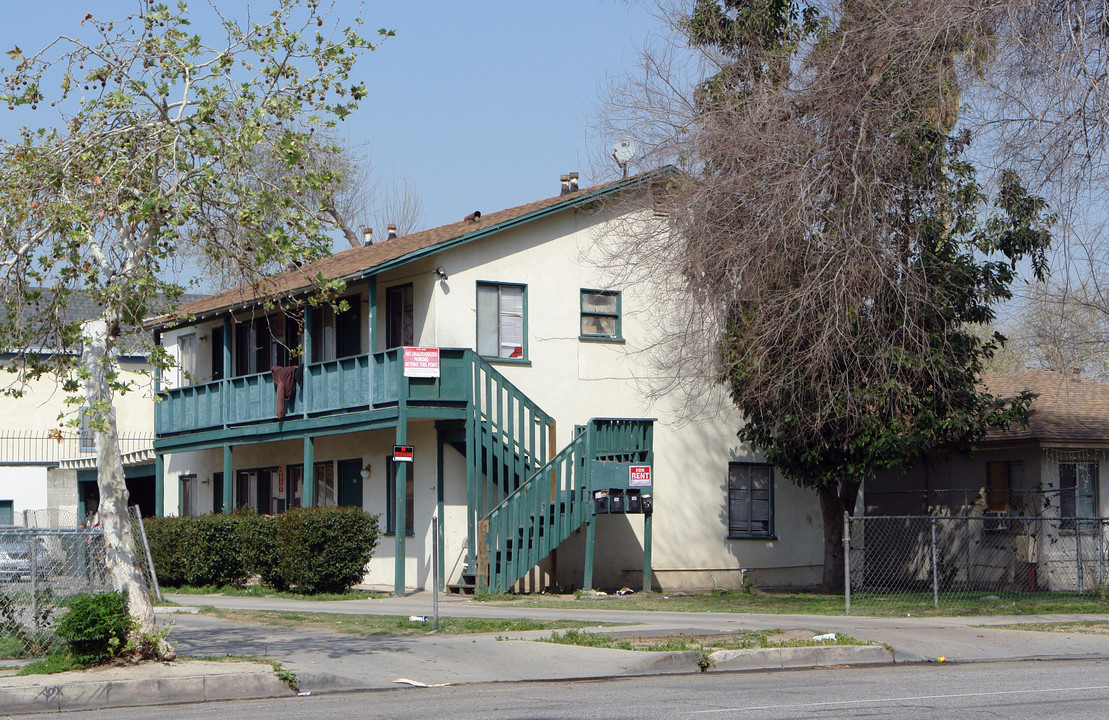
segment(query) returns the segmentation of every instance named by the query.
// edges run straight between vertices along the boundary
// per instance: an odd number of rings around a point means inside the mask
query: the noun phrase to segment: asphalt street
[[[183,720],[257,718],[272,720],[301,720],[305,718],[418,719],[448,717],[454,720],[480,720],[602,718],[742,718],[754,720],[794,720],[814,718],[894,718],[898,720],[979,719],[1034,720],[1104,718],[1109,704],[1109,661],[1055,661],[950,665],[879,666],[792,671],[675,675],[569,682],[487,683],[464,686],[342,693],[272,700],[223,702],[143,708],[143,718],[173,718]],[[119,709],[65,714],[66,720],[119,719]],[[59,717],[55,715],[26,715],[30,718]]]

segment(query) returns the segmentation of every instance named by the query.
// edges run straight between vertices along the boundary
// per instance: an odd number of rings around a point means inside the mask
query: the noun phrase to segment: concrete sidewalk
[[[247,656],[277,661],[296,675],[301,693],[359,689],[376,690],[413,685],[579,679],[699,671],[696,652],[652,653],[531,642],[549,631],[454,636],[433,634],[401,637],[358,637],[320,630],[240,624],[207,616],[166,612],[158,617],[173,624],[172,638],[182,656]],[[440,596],[440,617],[568,619],[620,624],[602,631],[647,636],[714,634],[743,629],[805,630],[813,634],[842,633],[881,644],[716,652],[712,671],[757,670],[877,663],[946,661],[963,662],[1038,659],[1109,659],[1109,638],[1097,635],[1009,630],[997,627],[1004,624],[1109,619],[1109,615],[973,617],[960,618],[763,615],[721,613],[683,613],[606,610],[601,603],[582,602],[580,609],[554,609],[541,605],[501,605]],[[202,664],[181,663],[172,669],[146,676],[132,668],[124,679],[108,679],[95,671],[23,678],[0,678],[0,712],[9,714],[222,699],[292,696],[295,692],[264,665],[226,665],[211,670]],[[169,599],[186,606],[349,614],[432,615],[432,596],[426,592],[402,598],[329,602],[222,596],[171,595]]]

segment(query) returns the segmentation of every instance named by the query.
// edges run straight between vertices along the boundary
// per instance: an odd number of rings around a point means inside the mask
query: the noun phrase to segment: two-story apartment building
[[[735,436],[742,420],[721,393],[713,419],[689,423],[670,398],[653,399],[642,388],[655,367],[648,357],[652,287],[619,285],[592,259],[597,244],[617,241],[620,224],[638,216],[655,223],[643,190],[660,175],[647,174],[568,193],[353,249],[281,275],[263,288],[242,287],[187,304],[176,317],[153,320],[162,343],[177,356],[182,372],[162,379],[163,400],[156,405],[156,474],[160,512],[195,514],[249,505],[266,514],[306,505],[355,505],[380,514],[385,536],[367,570],[367,582],[401,590],[430,584],[433,528],[438,528],[441,578],[500,589],[523,579],[526,586],[695,588],[740,587],[744,571],[764,585],[799,586],[819,583],[823,533],[816,498],[778,474]],[[316,275],[346,280],[346,290],[331,305],[305,303]]]

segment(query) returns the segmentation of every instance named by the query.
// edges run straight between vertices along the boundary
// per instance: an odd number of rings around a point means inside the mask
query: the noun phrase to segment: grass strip
[[[413,621],[407,616],[274,611],[211,608],[207,606],[200,609],[202,613],[223,619],[280,627],[317,628],[363,637],[382,637],[426,634],[434,630],[431,618],[426,621]],[[594,621],[440,617],[438,633],[443,634],[471,634],[549,630],[604,625]]]

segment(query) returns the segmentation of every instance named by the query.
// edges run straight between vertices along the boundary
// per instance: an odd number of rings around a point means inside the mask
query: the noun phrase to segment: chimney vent
[[[561,186],[561,190],[560,194],[565,195],[570,193],[570,179],[568,174],[563,174],[560,176]]]
[[[570,193],[579,191],[579,172],[570,172],[569,175],[569,189]]]
[[[371,245],[373,241],[372,235],[373,231],[372,227],[365,227],[362,229],[363,237],[362,245],[365,246]]]
[[[387,240],[394,240],[397,236],[397,227],[395,223],[390,223],[387,228],[388,234]]]

